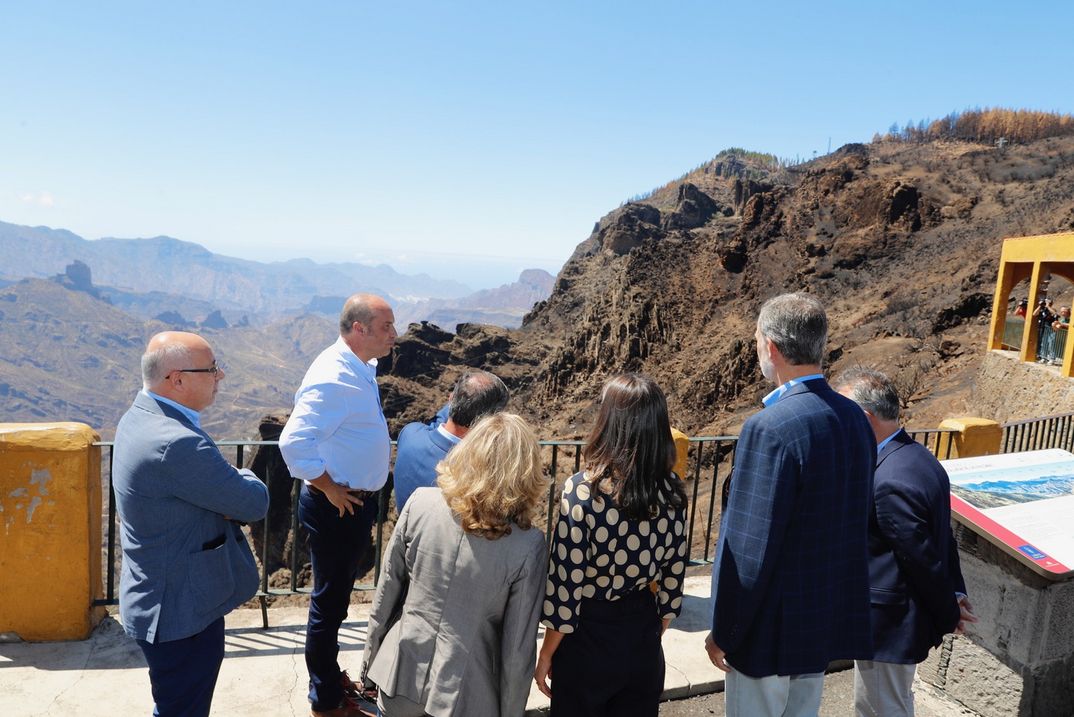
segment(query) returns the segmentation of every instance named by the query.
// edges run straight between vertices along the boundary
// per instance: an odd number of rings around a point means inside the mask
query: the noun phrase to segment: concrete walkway
[[[0,643],[0,717],[118,717],[149,716],[153,707],[145,661],[136,643],[125,635],[114,617],[107,617],[87,641],[56,643]],[[270,629],[262,630],[260,610],[237,610],[227,617],[226,653],[214,697],[212,717],[303,717],[309,714],[303,647],[307,608],[269,609]],[[686,577],[683,612],[662,639],[667,666],[664,700],[678,700],[661,706],[661,716],[724,715],[722,698],[718,696],[692,700],[687,698],[723,690],[723,674],[709,664],[702,645],[710,622],[709,577]],[[352,605],[350,619],[340,632],[340,664],[355,676],[360,669],[369,605]],[[821,715],[848,715],[853,714],[852,673],[848,671],[827,677]],[[922,717],[952,717],[974,714],[915,680],[918,714]],[[532,683],[527,716],[546,715],[548,702]]]
[[[150,715],[153,707],[144,657],[134,641],[125,635],[114,617],[107,617],[88,640],[77,642],[0,644],[0,714],[4,717],[58,716],[103,717]],[[303,647],[307,612],[305,608],[269,609],[269,630],[262,629],[259,610],[237,610],[227,617],[226,653],[215,693],[212,714],[217,717],[287,717],[309,715]],[[702,647],[709,617],[709,580],[706,576],[686,579],[682,617],[674,621],[663,641],[667,665],[665,700],[722,690],[722,674],[709,664]],[[369,605],[354,605],[340,635],[340,663],[355,676],[360,669]],[[527,714],[538,715],[547,707],[547,699],[532,685]]]

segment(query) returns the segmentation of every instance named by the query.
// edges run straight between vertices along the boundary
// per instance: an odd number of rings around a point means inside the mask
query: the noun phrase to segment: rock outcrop
[[[1067,230],[1074,224],[1074,138],[1058,137],[999,150],[966,142],[852,144],[806,164],[787,168],[745,153],[726,153],[644,199],[625,204],[603,217],[561,270],[551,296],[534,306],[519,330],[481,338],[472,332],[449,341],[419,332],[415,346],[400,345],[401,360],[386,379],[386,393],[398,392],[405,417],[429,415],[446,398],[452,379],[464,365],[481,365],[504,376],[513,392],[513,406],[540,424],[543,437],[569,437],[583,433],[601,382],[615,371],[642,371],[653,375],[667,392],[675,423],[693,433],[733,429],[766,389],[756,368],[753,334],[756,312],[763,300],[784,291],[809,291],[827,303],[831,321],[829,365],[836,371],[859,360],[916,380],[907,415],[928,421],[962,405],[981,357],[1002,238]]]

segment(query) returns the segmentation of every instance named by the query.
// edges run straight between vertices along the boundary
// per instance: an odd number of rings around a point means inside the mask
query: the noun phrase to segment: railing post
[[[692,494],[689,500],[689,518],[687,530],[687,559],[689,560],[692,553],[692,548],[694,528],[696,520],[697,501],[700,479],[700,471],[704,450],[704,442],[700,441],[697,444],[697,450],[694,464],[693,487]]]
[[[551,480],[549,490],[546,523],[546,543],[551,546],[553,537],[554,515],[554,507],[556,502],[557,488],[557,472],[558,444],[552,444],[552,456],[550,468]]]
[[[107,530],[107,563],[106,567],[107,579],[106,598],[109,604],[113,603],[116,599],[114,584],[115,578],[116,516],[116,500],[113,483],[113,471],[114,445],[108,445],[108,499]]]
[[[301,487],[301,481],[295,480],[292,490],[291,499],[291,546],[289,559],[290,581],[290,590],[292,593],[297,592],[297,566],[298,544],[298,504]]]

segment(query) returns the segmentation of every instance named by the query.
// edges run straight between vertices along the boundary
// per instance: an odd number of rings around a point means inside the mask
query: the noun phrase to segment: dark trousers
[[[224,620],[222,616],[200,632],[192,636],[174,641],[151,643],[141,640],[136,640],[148,664],[153,698],[155,704],[153,714],[158,717],[208,717],[214,690],[224,653]]]
[[[661,626],[653,594],[646,588],[616,601],[586,599],[582,601],[579,621],[574,632],[565,635],[552,659],[551,682],[552,695],[550,717],[656,717],[664,682],[665,664],[661,644]]]
[[[309,698],[315,711],[327,711],[339,707],[343,699],[343,690],[340,683],[341,671],[338,662],[338,632],[347,614],[359,562],[370,546],[370,529],[376,518],[378,506],[375,494],[365,497],[363,506],[355,508],[354,514],[345,513],[341,519],[337,508],[321,493],[302,484],[297,516],[308,532],[314,586],[311,596],[305,648],[305,658],[309,676]]]

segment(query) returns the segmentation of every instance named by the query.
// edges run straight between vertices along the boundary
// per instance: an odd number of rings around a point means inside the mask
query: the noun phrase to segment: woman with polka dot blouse
[[[687,552],[685,521],[686,495],[680,480],[672,472],[675,455],[665,397],[654,381],[642,375],[629,374],[612,377],[602,388],[599,414],[583,451],[585,470],[564,483],[551,556],[542,620],[546,630],[534,676],[540,690],[551,699],[551,717],[634,715],[657,715],[665,668],[660,638],[672,618],[680,613]]]

